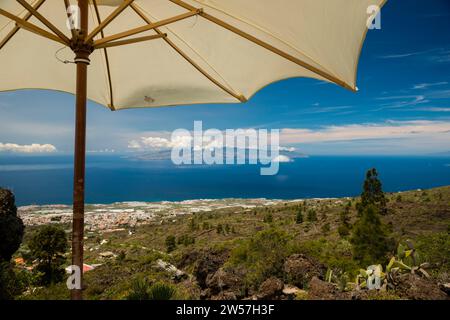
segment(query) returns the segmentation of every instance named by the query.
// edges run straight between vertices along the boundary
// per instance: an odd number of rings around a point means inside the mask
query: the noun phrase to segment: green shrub
[[[160,282],[155,284],[151,285],[144,279],[136,279],[132,282],[131,289],[126,298],[128,300],[140,300],[138,301],[147,300],[170,300],[175,296],[176,292],[176,288],[171,285]]]
[[[350,233],[350,229],[346,226],[344,225],[340,225],[338,228],[338,232],[341,237],[343,238],[347,237]]]
[[[141,256],[139,257],[139,261],[142,265],[146,265],[151,264],[158,260],[158,259],[167,260],[168,258],[168,256],[161,252],[155,251],[153,251],[143,256]]]
[[[122,260],[123,262],[126,258],[126,254],[125,251],[121,250],[118,254],[117,258],[116,259],[121,262]]]
[[[178,244],[181,245],[181,244],[185,246],[189,246],[195,244],[195,238],[188,235],[183,235],[178,238]]]
[[[416,240],[415,247],[421,256],[423,261],[427,261],[434,266],[437,272],[450,272],[450,237],[449,233],[445,232],[419,236]]]
[[[270,213],[266,213],[268,214],[265,214],[263,221],[265,223],[269,223],[269,224],[273,222],[273,215]]]
[[[289,238],[285,232],[274,229],[270,229],[259,232],[249,239],[241,242],[232,252],[229,260],[228,265],[235,267],[242,267],[247,271],[245,280],[247,284],[256,287],[263,281],[272,275],[277,276],[281,275],[284,261],[288,254],[288,245]]]
[[[310,222],[314,222],[317,221],[317,215],[315,210],[314,209],[310,209],[308,212],[307,216],[307,220]]]
[[[352,227],[350,223],[350,210],[352,206],[351,201],[349,201],[342,212],[340,214],[340,226],[339,224],[338,231],[339,235],[343,238],[349,235]]]
[[[194,217],[189,220],[189,230],[192,231],[197,231],[199,228],[199,226],[195,218],[196,217]]]
[[[16,296],[20,294],[24,289],[23,285],[19,280],[14,270],[9,262],[0,262],[0,300],[12,300]]]
[[[63,265],[66,261],[65,254],[68,248],[67,237],[65,232],[61,227],[53,225],[47,225],[39,228],[34,232],[28,244],[33,258],[38,260],[38,264],[34,271],[42,273],[41,283],[44,285],[48,285],[52,283],[56,283],[63,280],[65,272]]]
[[[65,282],[61,282],[56,284],[52,284],[46,287],[42,287],[38,288],[30,295],[23,295],[18,298],[24,300],[70,300],[70,290],[68,290]]]
[[[209,222],[205,221],[204,221],[202,225],[202,230],[210,230],[211,228],[211,226]]]
[[[303,213],[301,209],[299,209],[296,215],[296,224],[302,224],[303,222]]]
[[[175,296],[176,292],[176,288],[171,285],[170,285],[163,283],[156,283],[150,287],[149,294],[150,300],[170,300]]]
[[[291,253],[301,253],[311,257],[313,257],[331,269],[338,271],[342,273],[346,272],[352,275],[357,273],[359,269],[359,265],[352,258],[352,247],[348,240],[342,239],[335,241],[330,241],[325,238],[321,238],[316,240],[310,240],[298,242],[291,246]]]
[[[323,225],[321,229],[324,234],[328,234],[326,233],[330,232],[331,226],[330,228],[330,223],[327,223]]]
[[[24,232],[24,225],[21,219],[17,215],[17,209],[15,203],[15,198],[12,192],[6,189],[0,188],[0,262],[8,262],[21,244]]]
[[[165,242],[167,252],[169,253],[175,250],[176,248],[176,240],[175,236],[171,235],[169,236],[167,236]]]
[[[148,282],[146,280],[142,279],[136,279],[132,282],[131,286],[131,290],[126,298],[128,300],[140,300],[138,301],[146,300],[150,300],[150,295],[149,291],[150,287]]]

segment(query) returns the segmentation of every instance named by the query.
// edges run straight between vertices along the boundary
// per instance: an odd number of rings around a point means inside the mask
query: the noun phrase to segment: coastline
[[[108,232],[128,229],[151,223],[162,224],[166,221],[172,221],[180,216],[191,215],[224,211],[231,212],[250,212],[256,209],[285,206],[299,205],[306,202],[313,207],[325,205],[336,206],[342,205],[356,197],[346,197],[336,198],[327,198],[279,199],[256,198],[252,199],[227,198],[223,199],[198,199],[179,201],[169,201],[149,202],[135,201],[117,202],[109,204],[86,204],[85,211],[86,231]],[[31,205],[18,207],[18,213],[26,226],[36,226],[54,223],[68,225],[72,222],[72,205],[50,204],[48,205]],[[422,192],[422,188],[414,190],[391,193],[391,195],[399,195],[403,193]],[[441,188],[449,188],[448,185]]]

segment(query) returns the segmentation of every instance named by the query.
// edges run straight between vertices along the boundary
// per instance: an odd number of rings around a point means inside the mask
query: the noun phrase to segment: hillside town
[[[91,231],[108,232],[121,230],[125,228],[131,228],[152,222],[161,222],[164,220],[169,220],[178,216],[203,212],[210,212],[223,209],[237,208],[235,210],[250,210],[258,207],[271,206],[287,202],[280,200],[254,199],[232,199],[210,200],[202,199],[204,200],[189,200],[178,202],[121,202],[110,204],[97,204],[87,205],[85,214],[86,224],[86,230]],[[21,218],[26,226],[34,226],[54,223],[61,224],[70,224],[72,220],[72,207],[68,205],[31,205],[29,206],[23,206],[18,208],[18,214]],[[301,200],[292,200],[291,202],[297,202]]]

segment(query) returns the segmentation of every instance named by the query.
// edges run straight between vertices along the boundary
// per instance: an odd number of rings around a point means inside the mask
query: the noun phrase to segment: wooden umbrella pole
[[[80,279],[81,289],[72,289],[71,294],[72,300],[81,300],[83,287],[83,250],[84,228],[84,212],[85,190],[85,167],[86,133],[86,115],[87,93],[87,68],[89,64],[89,56],[92,51],[91,46],[84,44],[84,40],[88,31],[88,0],[78,0],[80,19],[80,30],[78,30],[76,39],[73,39],[72,48],[75,54],[76,70],[76,109],[75,132],[74,169],[73,209],[72,254],[72,265],[80,267]]]

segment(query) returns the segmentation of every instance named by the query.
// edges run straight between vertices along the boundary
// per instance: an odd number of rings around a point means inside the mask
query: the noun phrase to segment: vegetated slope
[[[350,202],[350,222],[354,223],[357,216],[356,205],[358,198],[306,200],[250,209],[236,209],[230,208],[163,220],[129,230],[110,233],[91,233],[85,243],[85,252],[86,263],[103,265],[86,274],[86,297],[90,299],[122,299],[128,296],[139,278],[149,285],[163,283],[173,287],[175,298],[204,299],[279,298],[340,299],[355,298],[323,282],[327,269],[332,270],[337,283],[351,281],[360,268],[367,268],[352,260],[352,248],[348,237],[341,237],[338,232],[341,213]],[[448,276],[449,266],[450,186],[428,190],[388,194],[388,214],[382,217],[392,237],[397,243],[405,239],[412,239],[420,253],[432,264],[430,273],[433,278],[433,285],[449,282]],[[34,294],[23,296],[28,299],[43,298],[68,298],[64,283],[36,291]],[[405,298],[395,293],[384,293],[381,298]],[[296,216],[302,211],[302,223]],[[420,292],[410,298],[420,298]],[[357,298],[371,298],[367,295]],[[422,292],[425,296],[430,292]]]

